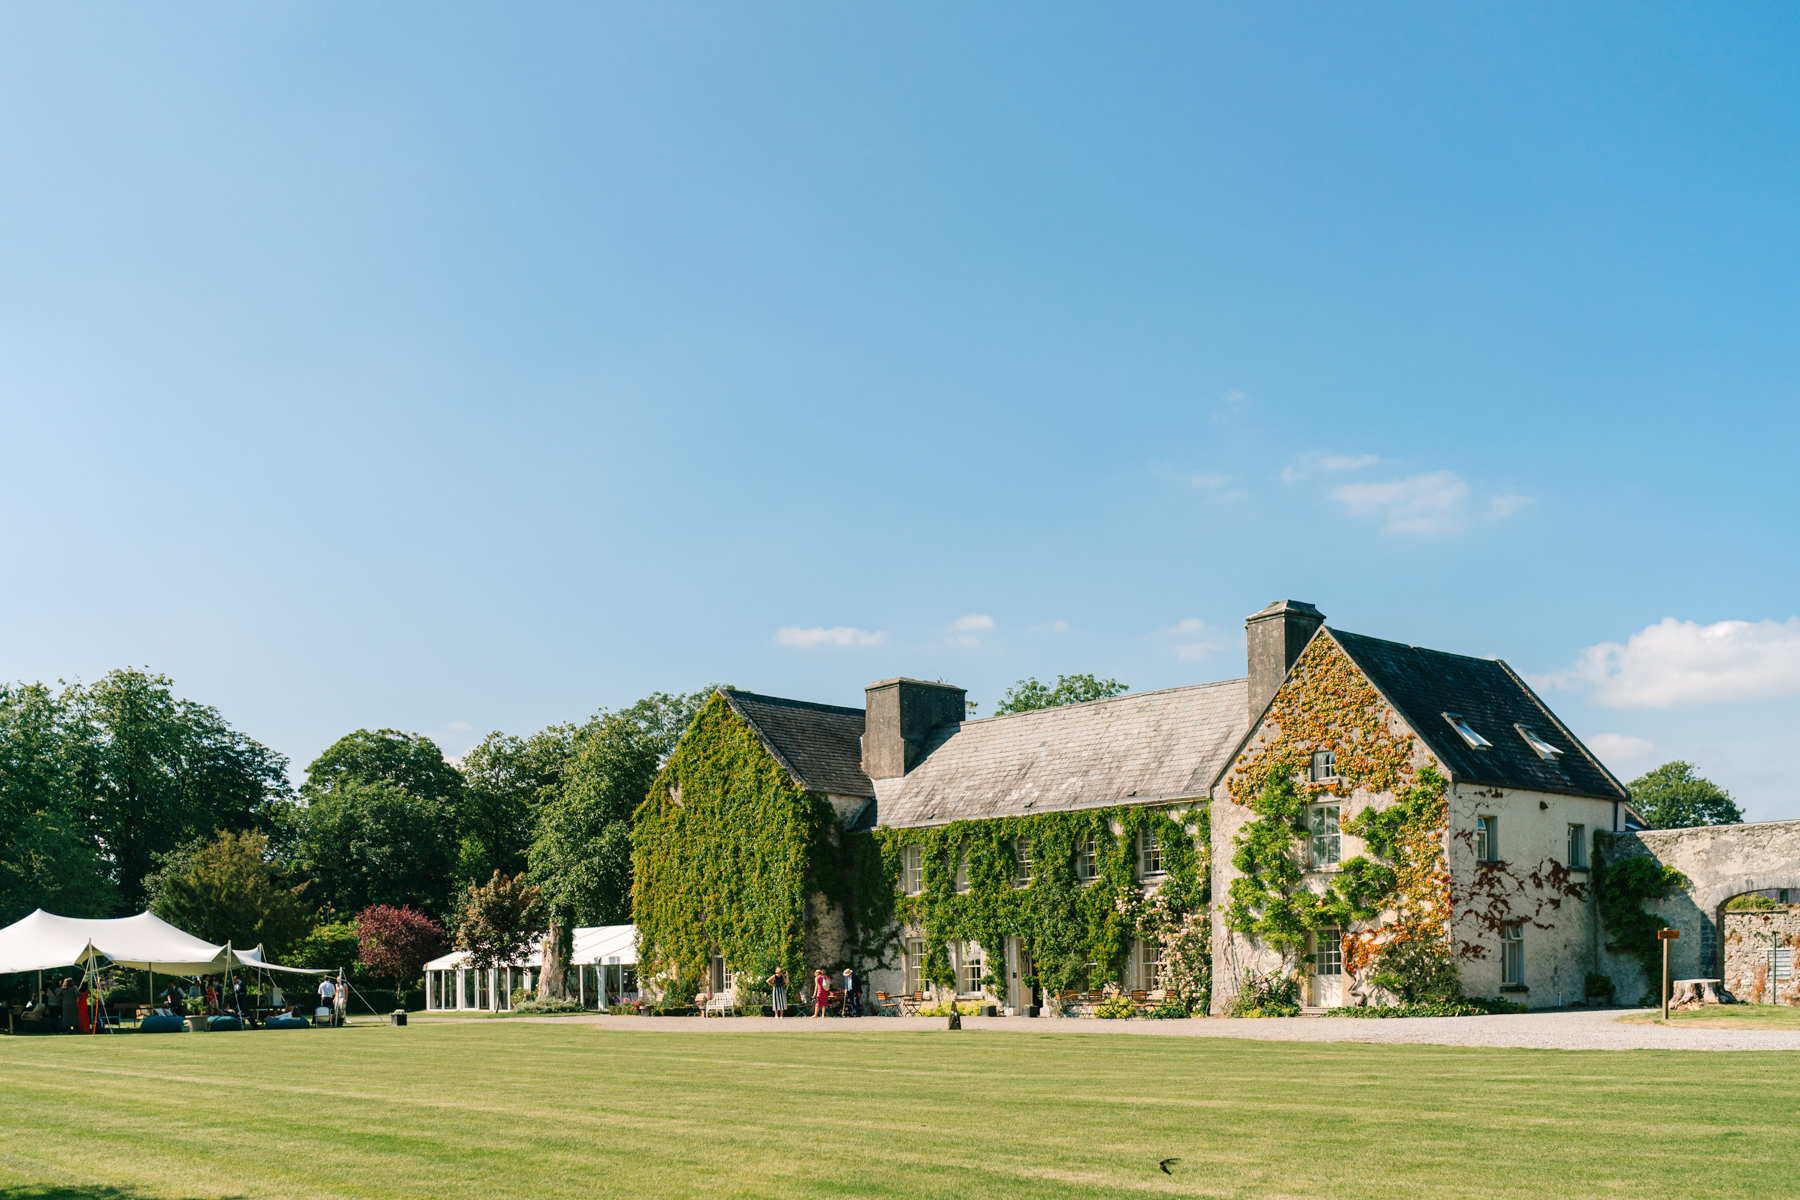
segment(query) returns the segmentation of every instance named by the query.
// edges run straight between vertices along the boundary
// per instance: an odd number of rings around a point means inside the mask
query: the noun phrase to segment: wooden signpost
[[[1665,928],[1658,931],[1657,936],[1662,945],[1662,998],[1663,1020],[1667,1021],[1669,1013],[1669,953],[1671,941],[1679,939],[1681,933],[1675,929]]]

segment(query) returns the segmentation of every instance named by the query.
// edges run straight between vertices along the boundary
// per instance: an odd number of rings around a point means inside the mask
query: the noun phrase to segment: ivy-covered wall
[[[1308,939],[1322,929],[1342,929],[1346,979],[1361,975],[1387,946],[1409,945],[1417,974],[1450,964],[1451,878],[1447,863],[1447,781],[1421,743],[1328,633],[1314,637],[1275,696],[1262,724],[1227,771],[1214,802],[1214,854],[1219,860],[1218,884],[1225,894],[1215,929],[1216,1008],[1223,1010],[1249,974],[1301,976],[1309,960]],[[1339,803],[1342,859],[1329,873],[1308,870],[1308,805],[1328,801]],[[1313,755],[1321,750],[1335,754],[1335,774],[1317,782],[1310,778]]]
[[[886,928],[885,948],[890,956],[903,930],[926,941],[926,976],[939,986],[955,986],[947,946],[972,941],[986,951],[986,987],[1004,999],[1006,981],[1000,977],[1007,937],[1017,937],[1036,965],[1035,983],[1049,993],[1096,988],[1123,980],[1135,938],[1153,937],[1168,945],[1179,940],[1185,919],[1203,911],[1210,899],[1209,810],[1204,804],[1185,810],[1118,807],[955,822],[937,827],[877,830],[881,888],[858,889],[880,907],[862,916],[866,928]],[[901,855],[908,845],[922,848],[923,892],[912,896],[901,893]],[[1147,826],[1156,831],[1163,875],[1139,879],[1139,832]],[[1078,877],[1077,859],[1089,837],[1095,842],[1097,874],[1090,882]],[[1199,978],[1186,977],[1182,991],[1205,988],[1209,947],[1199,946],[1187,956],[1198,960]],[[1018,886],[1015,845],[1030,842],[1030,882]],[[957,890],[958,865],[966,858],[968,890]]]
[[[817,939],[820,929],[854,931],[847,905],[852,847],[846,846],[830,799],[804,790],[765,749],[757,733],[715,693],[681,739],[633,820],[633,906],[643,975],[680,991],[696,984],[715,948],[733,969],[761,980],[784,964],[793,979],[804,979],[813,967],[842,969],[844,949]]]

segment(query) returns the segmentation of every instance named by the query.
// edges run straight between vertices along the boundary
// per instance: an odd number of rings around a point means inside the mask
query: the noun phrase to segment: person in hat
[[[862,1013],[861,997],[857,985],[857,978],[853,968],[847,966],[842,973],[845,996],[845,1015],[860,1017]]]

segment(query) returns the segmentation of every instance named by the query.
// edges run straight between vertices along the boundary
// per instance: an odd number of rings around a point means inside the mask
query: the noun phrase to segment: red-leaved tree
[[[375,905],[362,910],[357,919],[360,964],[372,975],[393,981],[396,987],[408,985],[422,977],[425,963],[443,953],[445,946],[444,930],[437,922],[409,907]]]

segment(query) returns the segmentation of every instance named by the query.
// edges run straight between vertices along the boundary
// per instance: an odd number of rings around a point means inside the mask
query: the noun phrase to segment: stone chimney
[[[862,742],[863,770],[873,781],[899,777],[911,770],[922,757],[925,740],[930,731],[941,724],[962,722],[966,717],[965,689],[941,683],[898,677],[867,686],[865,728]]]
[[[1310,603],[1291,600],[1279,600],[1246,618],[1249,684],[1249,721],[1256,722],[1285,679],[1288,672],[1314,633],[1325,621],[1324,615]]]

